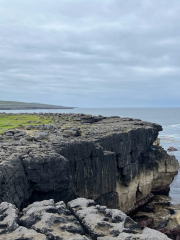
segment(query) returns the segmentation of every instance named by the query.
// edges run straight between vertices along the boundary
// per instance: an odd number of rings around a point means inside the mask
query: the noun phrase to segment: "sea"
[[[128,117],[142,119],[140,120],[156,123],[162,125],[163,131],[159,135],[161,142],[161,146],[166,150],[171,146],[175,147],[178,151],[168,153],[175,156],[180,163],[180,108],[75,108],[73,109],[66,109],[44,110],[7,110],[2,112],[21,113],[31,113],[35,112],[37,113],[41,112],[58,113],[80,113],[96,115],[111,116]],[[174,180],[170,186],[170,192],[169,196],[173,205],[176,204],[180,205],[180,170],[176,176],[175,176]]]

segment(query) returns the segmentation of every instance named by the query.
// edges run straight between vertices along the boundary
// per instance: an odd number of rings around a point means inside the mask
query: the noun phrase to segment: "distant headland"
[[[1,101],[0,99],[0,110],[25,110],[42,109],[73,109],[73,107],[69,107],[53,105],[37,103],[28,103],[24,102],[8,101]]]

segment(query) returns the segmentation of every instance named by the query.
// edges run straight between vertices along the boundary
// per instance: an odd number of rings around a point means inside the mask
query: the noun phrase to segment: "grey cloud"
[[[180,75],[179,61],[180,35],[180,2],[176,0],[172,2],[168,0],[125,0],[50,0],[38,0],[34,1],[26,0],[0,0],[0,98],[4,99],[42,102],[73,106],[111,106],[146,106],[163,106],[178,103],[180,99],[178,92],[180,85],[179,79]]]

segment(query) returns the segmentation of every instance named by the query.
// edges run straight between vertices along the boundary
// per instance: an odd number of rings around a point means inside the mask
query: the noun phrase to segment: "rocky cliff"
[[[153,146],[153,142],[157,139],[158,133],[162,128],[160,125],[144,122],[138,119],[122,118],[116,117],[106,118],[101,116],[95,117],[90,115],[76,114],[48,114],[54,117],[56,124],[35,126],[31,125],[23,129],[9,130],[0,136],[0,202],[5,201],[16,205],[16,207],[21,208],[33,202],[52,198],[56,201],[63,201],[67,202],[78,197],[82,197],[94,199],[99,204],[107,205],[109,207],[118,208],[128,213],[135,211],[138,207],[149,201],[153,196],[152,192],[157,193],[164,188],[166,192],[177,171],[179,166],[178,162],[173,156],[169,156],[161,147]],[[42,116],[47,114],[39,114]]]

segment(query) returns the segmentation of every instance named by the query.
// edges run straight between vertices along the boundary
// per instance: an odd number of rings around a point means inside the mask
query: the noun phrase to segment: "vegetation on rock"
[[[18,115],[10,114],[5,114],[1,113],[0,116],[0,132],[1,134],[5,132],[7,130],[18,128],[22,128],[26,126],[32,125],[49,124],[53,124],[54,122],[54,120],[49,116],[45,116],[41,117],[40,115],[26,114],[16,114]]]

